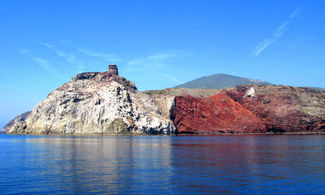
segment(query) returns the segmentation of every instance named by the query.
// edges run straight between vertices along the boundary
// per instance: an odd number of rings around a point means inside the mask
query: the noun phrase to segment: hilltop
[[[7,125],[7,132],[13,134],[174,134],[175,127],[170,119],[170,112],[167,107],[174,101],[173,97],[160,98],[154,99],[147,95],[138,92],[134,82],[128,80],[118,75],[118,71],[116,65],[110,65],[109,70],[105,72],[89,72],[81,73],[75,76],[68,82],[64,84],[49,94],[47,98],[38,104],[33,110],[22,117],[17,117],[14,122]]]
[[[260,80],[245,78],[240,77],[226,74],[213,74],[213,75],[201,77],[174,87],[175,88],[190,88],[195,89],[193,88],[208,89],[217,89],[232,88],[240,85],[244,85],[265,84],[270,84],[270,83]]]

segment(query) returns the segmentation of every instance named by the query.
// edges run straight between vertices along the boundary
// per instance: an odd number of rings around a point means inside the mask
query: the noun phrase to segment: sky
[[[297,86],[325,87],[325,0],[210,0],[117,0],[113,1],[107,0],[28,0],[10,0],[0,2],[0,88],[1,92],[0,107],[0,126],[4,125],[15,116],[28,110],[32,110],[35,105],[47,97],[50,92],[69,80],[77,73],[86,72],[106,71],[109,64],[117,64],[120,75],[135,82],[139,90],[160,89],[171,87],[200,77],[218,73],[224,73],[248,78],[265,80],[270,83]]]

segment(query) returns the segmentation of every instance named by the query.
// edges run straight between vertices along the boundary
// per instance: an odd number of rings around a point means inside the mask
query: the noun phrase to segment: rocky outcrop
[[[225,90],[218,94],[210,97],[202,98],[195,98],[190,96],[180,97],[176,97],[175,108],[173,111],[173,119],[179,133],[209,134],[230,133],[280,133],[319,132],[325,132],[325,92],[309,88],[301,88],[285,86],[257,85],[251,85],[237,87],[229,90]]]
[[[268,131],[277,132],[296,132],[325,131],[325,92],[323,91],[310,88],[303,88],[284,86],[258,85],[253,85],[249,86],[240,86],[226,92],[226,94],[239,103],[248,110],[252,112],[264,121]]]
[[[285,86],[259,85],[240,86],[232,89],[221,90],[189,89],[170,89],[142,92],[138,92],[134,83],[118,75],[117,65],[111,65],[108,72],[90,72],[78,74],[69,81],[51,93],[29,113],[25,113],[8,123],[3,130],[13,134],[140,134],[173,134],[177,133],[208,134],[233,133],[258,133],[281,132],[325,132],[325,91],[308,88],[301,88]]]
[[[170,96],[164,96],[158,101],[148,95],[144,94],[138,92],[133,82],[108,71],[109,72],[99,72],[81,73],[72,78],[72,80],[66,83],[48,95],[48,97],[34,108],[27,119],[20,123],[16,123],[9,129],[9,133],[26,134],[173,134],[176,129],[168,114],[171,111],[163,105],[172,105],[174,102],[174,97]]]
[[[195,98],[190,96],[182,97],[176,97],[175,109],[173,111],[173,118],[174,122],[177,127],[177,133],[210,134],[241,132],[240,133],[256,132],[262,133],[266,131],[266,127],[262,120],[255,115],[255,114],[248,110],[224,93],[222,93],[206,98]]]
[[[14,131],[19,131],[19,128],[23,129],[24,127],[25,129],[26,124],[25,122],[28,117],[29,116],[31,112],[29,111],[24,113],[23,113],[20,115],[16,117],[5,125],[2,130],[1,132],[5,132],[5,133],[9,131],[11,128]]]

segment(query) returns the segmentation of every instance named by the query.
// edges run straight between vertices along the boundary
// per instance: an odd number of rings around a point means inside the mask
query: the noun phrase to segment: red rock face
[[[318,132],[325,131],[325,92],[308,88],[300,88],[284,86],[257,85],[253,86],[243,86],[228,90],[207,98],[194,98],[190,96],[183,97],[181,96],[176,97],[175,107],[173,113],[173,119],[179,133],[213,134],[226,132],[231,133],[255,133],[278,132]]]
[[[252,132],[266,132],[266,127],[263,121],[252,112],[248,110],[224,93],[222,93],[206,98],[194,98],[190,96],[183,97],[181,96],[176,97],[175,103],[175,107],[173,111],[173,119],[179,134],[186,133],[209,134],[228,132],[241,132],[245,133]]]
[[[229,96],[239,103],[248,110],[252,112],[262,120],[263,120],[268,130],[274,132],[303,132],[325,130],[325,120],[324,93],[320,91],[309,88],[297,88],[285,86],[269,86],[263,85],[261,86],[254,86],[257,94],[253,97],[248,97],[246,94],[251,86],[244,86],[233,89],[226,92]]]

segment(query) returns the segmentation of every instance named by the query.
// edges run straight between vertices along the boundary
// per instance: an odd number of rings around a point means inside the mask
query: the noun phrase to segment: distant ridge
[[[325,91],[325,88],[317,87],[310,87],[312,88],[323,91]]]
[[[175,88],[189,88],[214,89],[232,88],[239,85],[261,84],[270,84],[270,83],[260,80],[251,79],[247,78],[244,78],[236,76],[224,74],[213,74],[213,75],[201,77],[197,79],[190,81],[174,87]]]

